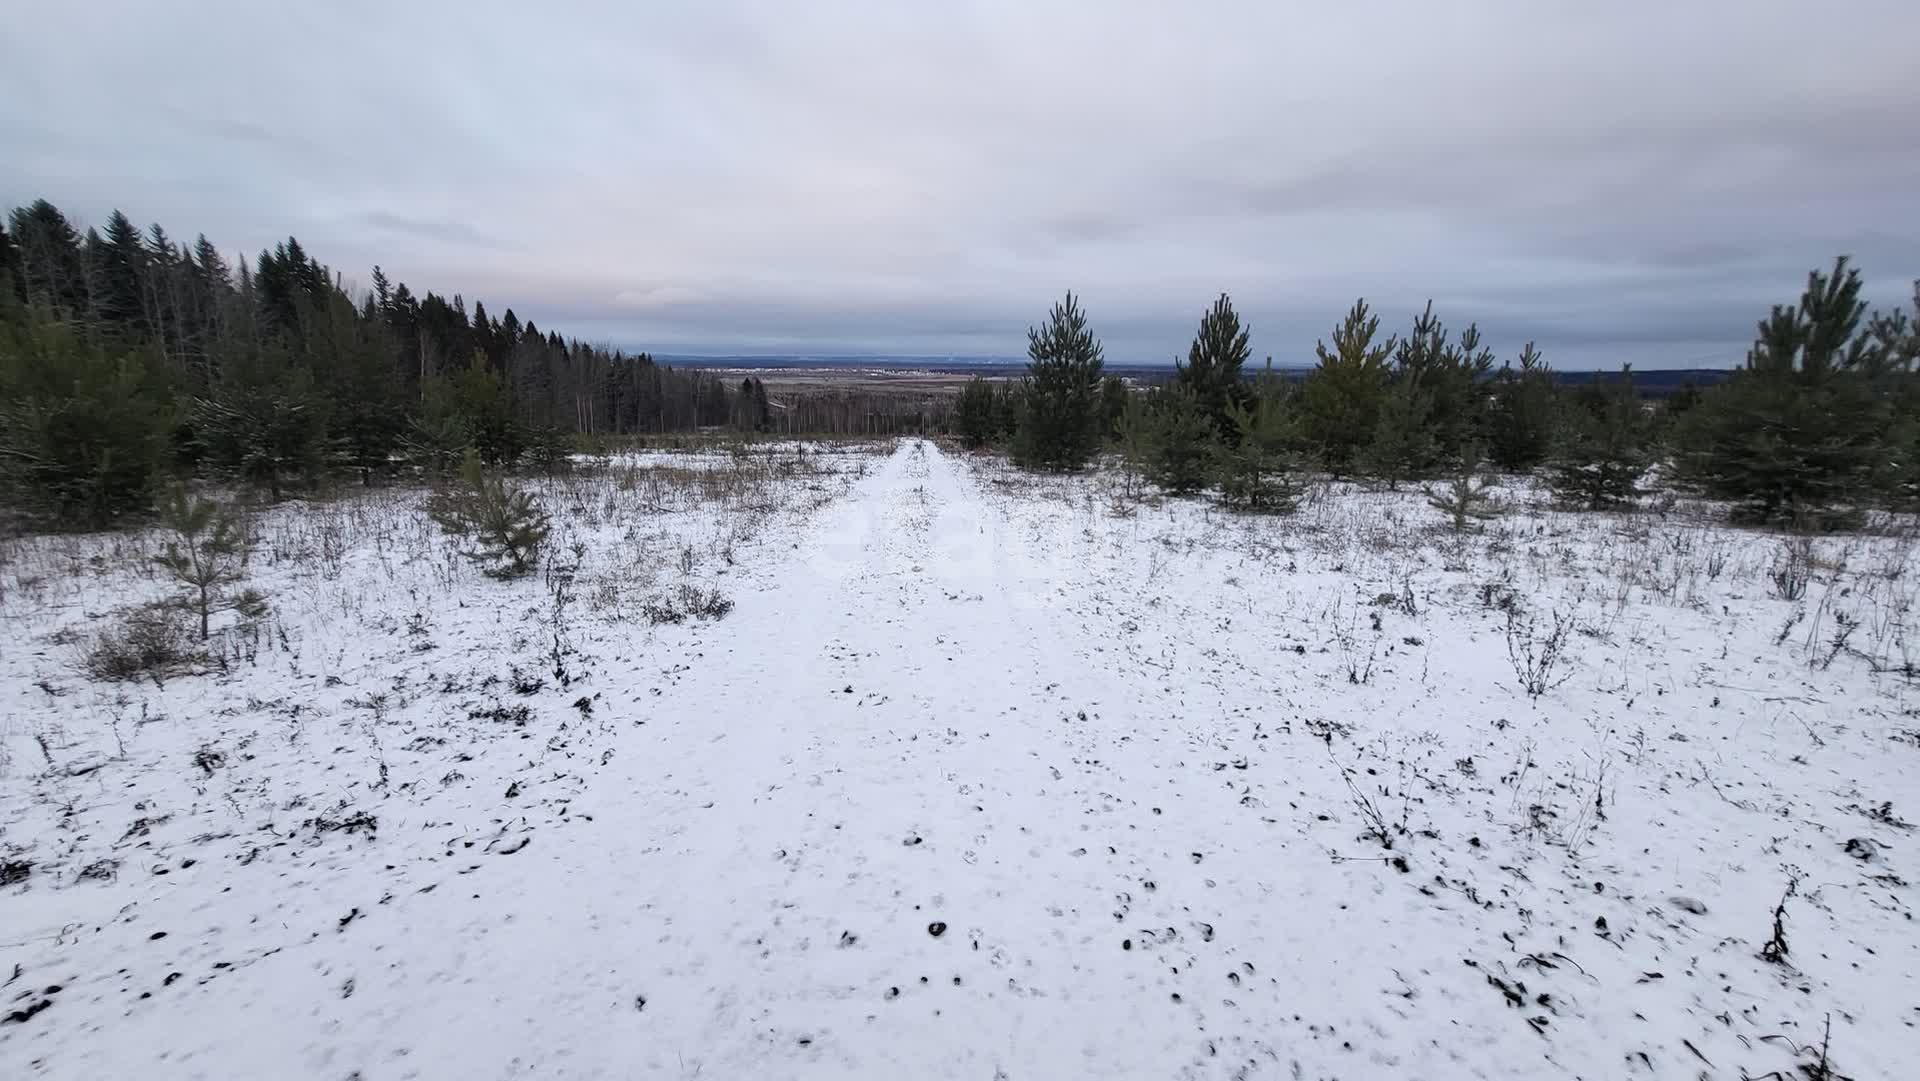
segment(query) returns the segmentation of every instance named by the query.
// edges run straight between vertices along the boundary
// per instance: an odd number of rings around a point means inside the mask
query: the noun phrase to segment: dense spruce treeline
[[[373,267],[370,288],[355,295],[293,237],[253,258],[232,261],[204,236],[179,242],[158,224],[142,230],[116,210],[101,229],[82,229],[43,199],[12,211],[0,227],[0,490],[9,505],[58,523],[96,526],[148,508],[163,478],[191,472],[244,479],[275,495],[330,473],[349,472],[368,482],[395,469],[422,466],[452,470],[470,449],[488,466],[556,464],[585,436],[630,436],[713,428],[829,434],[893,432],[930,423],[929,403],[896,395],[837,393],[775,403],[757,378],[733,382],[714,373],[663,366],[647,356],[592,346],[475,302],[414,291]]]
[[[1307,473],[1397,485],[1445,480],[1451,487],[1427,492],[1461,527],[1482,514],[1487,471],[1540,472],[1558,501],[1572,508],[1599,510],[1632,507],[1656,483],[1730,502],[1735,520],[1797,528],[1842,528],[1873,507],[1920,511],[1920,330],[1905,311],[1869,313],[1857,272],[1843,256],[1829,272],[1814,271],[1798,304],[1776,306],[1764,321],[1745,366],[1706,390],[1688,387],[1655,403],[1635,392],[1631,370],[1563,389],[1532,342],[1504,362],[1483,344],[1477,325],[1451,331],[1429,303],[1402,333],[1383,333],[1380,319],[1362,299],[1315,349],[1317,365],[1298,382],[1246,375],[1251,336],[1224,294],[1204,313],[1189,351],[1166,384],[1136,391],[1111,378],[1101,383],[1101,351],[1086,314],[1070,294],[1030,336],[1030,372],[1024,381],[997,385],[976,377],[960,394],[953,415],[954,432],[971,447],[1004,441],[1020,464],[1051,470],[1081,470],[1106,446],[1118,451],[1132,478],[1180,495],[1215,488],[1223,502],[1253,510],[1286,511]]]

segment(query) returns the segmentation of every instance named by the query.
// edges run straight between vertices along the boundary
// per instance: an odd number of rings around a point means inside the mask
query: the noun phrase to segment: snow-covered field
[[[265,629],[217,635],[221,663],[156,684],[90,682],[77,660],[115,608],[164,594],[141,536],[22,539],[0,555],[0,1078],[1276,1078],[1805,1077],[1827,1042],[1833,1076],[1897,1080],[1920,1072],[1920,932],[1913,920],[1920,763],[1920,581],[1910,541],[1889,535],[1818,540],[1803,598],[1782,599],[1789,544],[1711,524],[1704,508],[1628,517],[1559,515],[1524,495],[1483,533],[1456,538],[1415,493],[1324,492],[1293,518],[1239,518],[1197,501],[1126,505],[1113,477],[1035,478],[910,440],[895,447],[628,460],[552,486],[556,544],[545,573],[511,584],[481,578],[418,511],[419,492],[387,491],[263,515],[251,579],[275,605]],[[688,587],[732,598],[725,618],[655,625],[645,613]]]

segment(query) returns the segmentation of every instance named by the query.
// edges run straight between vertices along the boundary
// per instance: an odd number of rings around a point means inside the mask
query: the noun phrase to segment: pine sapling
[[[1232,424],[1236,440],[1217,444],[1214,449],[1222,496],[1228,503],[1256,512],[1288,513],[1294,509],[1301,491],[1291,471],[1288,449],[1296,439],[1295,428],[1276,385],[1270,376],[1265,380],[1250,407],[1230,401],[1225,408],[1226,419]]]
[[[1100,395],[1103,367],[1102,352],[1076,299],[1070,292],[1062,303],[1054,305],[1044,328],[1029,328],[1029,363],[1012,448],[1014,460],[1023,467],[1057,471],[1080,471],[1099,448],[1104,426]]]
[[[1492,476],[1481,472],[1478,453],[1470,451],[1463,459],[1458,472],[1444,488],[1428,487],[1424,489],[1429,505],[1448,514],[1454,532],[1465,532],[1471,521],[1491,519],[1498,515],[1491,495],[1495,482]]]
[[[1130,395],[1117,423],[1117,437],[1123,463],[1124,499],[1137,500],[1142,497],[1147,476],[1152,467],[1152,457],[1155,440],[1155,421],[1149,414],[1143,395]]]
[[[1421,475],[1429,469],[1437,452],[1433,431],[1432,398],[1421,386],[1418,378],[1409,374],[1393,382],[1385,392],[1371,436],[1371,442],[1360,449],[1361,464],[1386,483],[1390,491],[1397,491],[1401,483]]]
[[[1555,496],[1564,504],[1578,509],[1598,511],[1632,507],[1647,491],[1643,484],[1653,462],[1648,449],[1649,423],[1633,385],[1630,366],[1623,369],[1618,379],[1577,391],[1569,405],[1557,452],[1549,462],[1548,483]]]
[[[1148,404],[1149,421],[1147,479],[1169,492],[1182,495],[1194,493],[1206,487],[1210,479],[1216,430],[1191,393],[1177,388],[1158,393]]]
[[[183,486],[176,484],[163,496],[160,506],[162,524],[174,534],[154,560],[185,587],[181,605],[198,615],[200,640],[209,638],[211,616],[215,611],[234,610],[249,620],[264,616],[267,606],[264,596],[251,588],[229,594],[228,588],[240,582],[250,542],[249,533],[229,509],[218,502],[190,497]]]
[[[447,534],[473,541],[475,548],[467,553],[489,577],[512,578],[531,572],[549,536],[549,518],[532,493],[509,486],[502,476],[485,472],[476,453],[469,450],[463,463],[458,487],[437,494],[428,504],[428,513]]]

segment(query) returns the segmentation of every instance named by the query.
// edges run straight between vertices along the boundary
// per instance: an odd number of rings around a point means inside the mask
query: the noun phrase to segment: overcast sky
[[[0,40],[0,201],[45,197],[92,224],[112,210],[251,253],[289,234],[363,284],[375,262],[419,292],[463,293],[570,335],[641,348],[1019,354],[1026,329],[1068,287],[1081,294],[1112,359],[1157,361],[1182,353],[1203,308],[1225,290],[1252,324],[1256,355],[1301,364],[1355,297],[1365,295],[1397,329],[1429,295],[1452,326],[1476,320],[1504,357],[1532,337],[1559,366],[1726,364],[1739,359],[1768,303],[1791,299],[1810,267],[1853,253],[1878,303],[1901,302],[1920,273],[1920,2],[1406,0],[1402,2],[915,0],[301,4],[94,0],[17,5]]]

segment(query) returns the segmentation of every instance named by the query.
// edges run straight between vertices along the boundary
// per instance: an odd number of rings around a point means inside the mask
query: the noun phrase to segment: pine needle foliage
[[[179,605],[197,616],[199,639],[208,639],[212,614],[232,609],[248,620],[262,618],[268,609],[265,597],[253,589],[231,592],[230,588],[241,582],[251,539],[242,521],[226,506],[216,501],[190,496],[183,485],[175,484],[159,500],[160,524],[172,535],[154,561],[168,572],[184,591]]]
[[[1778,305],[1760,325],[1745,367],[1690,411],[1679,462],[1684,479],[1708,495],[1733,501],[1735,520],[1818,529],[1844,526],[1854,519],[1882,457],[1890,417],[1881,384],[1889,371],[1901,363],[1902,346],[1882,336],[1883,321],[1862,324],[1866,311],[1859,274],[1842,256],[1830,273],[1812,272],[1798,306]]]
[[[1370,442],[1362,452],[1361,463],[1392,490],[1397,490],[1400,484],[1428,473],[1437,454],[1434,430],[1432,424],[1433,400],[1423,387],[1418,376],[1408,374],[1395,378],[1383,396]]]
[[[1532,342],[1526,342],[1518,358],[1520,366],[1505,365],[1492,382],[1492,400],[1487,420],[1488,454],[1491,463],[1502,470],[1524,472],[1544,462],[1552,454],[1555,431],[1555,390],[1552,371]]]
[[[1378,341],[1379,316],[1371,314],[1364,299],[1358,300],[1331,336],[1332,345],[1316,342],[1317,365],[1301,386],[1300,413],[1303,437],[1316,449],[1325,467],[1337,475],[1351,474],[1375,432],[1386,391],[1389,358],[1396,352],[1397,340],[1391,336]]]
[[[1130,500],[1139,499],[1143,494],[1144,486],[1153,467],[1152,462],[1156,436],[1156,419],[1150,414],[1145,395],[1131,395],[1120,415],[1116,428],[1116,440],[1121,456],[1124,473],[1123,497]]]
[[[1102,349],[1075,297],[1069,292],[1063,301],[1054,305],[1043,328],[1029,328],[1028,371],[1019,402],[1019,417],[1012,449],[1015,462],[1027,468],[1058,471],[1079,471],[1095,455],[1103,440],[1100,388],[1103,370]]]
[[[980,448],[991,442],[996,434],[996,405],[993,385],[983,378],[975,375],[958,394],[955,404],[953,419],[954,432],[967,448]]]
[[[1447,514],[1454,532],[1466,532],[1473,522],[1498,517],[1492,495],[1495,479],[1482,471],[1478,449],[1469,446],[1463,456],[1458,469],[1444,487],[1428,487],[1423,491],[1430,506]]]
[[[154,480],[166,466],[173,413],[165,386],[147,349],[125,350],[93,341],[49,309],[28,309],[0,295],[0,501],[33,512],[55,526],[91,528],[106,527],[150,508]]]
[[[1216,431],[1196,398],[1184,389],[1170,387],[1153,394],[1148,409],[1149,418],[1146,477],[1153,483],[1170,493],[1182,495],[1194,493],[1206,487],[1211,478]]]
[[[1294,451],[1299,441],[1298,427],[1280,382],[1272,375],[1270,367],[1249,404],[1228,403],[1227,418],[1233,426],[1234,438],[1215,446],[1216,471],[1223,500],[1230,505],[1255,513],[1290,513],[1296,506],[1300,492]]]
[[[1480,384],[1491,369],[1494,354],[1482,344],[1477,326],[1471,324],[1454,339],[1434,313],[1431,300],[1395,349],[1395,372],[1398,379],[1413,379],[1429,399],[1429,414],[1424,425],[1431,430],[1436,463],[1461,462],[1468,447],[1479,443],[1486,425],[1485,397]]]
[[[1573,396],[1562,426],[1561,444],[1549,467],[1548,484],[1558,500],[1574,508],[1595,511],[1630,508],[1644,493],[1642,483],[1653,461],[1648,448],[1649,420],[1632,383],[1631,368],[1624,368],[1617,379],[1584,388]]]
[[[1247,405],[1247,389],[1242,377],[1243,368],[1250,355],[1249,332],[1242,324],[1228,296],[1223,292],[1203,316],[1184,363],[1176,362],[1173,385],[1191,396],[1221,439],[1231,441],[1237,437],[1237,429],[1229,417],[1229,407]]]
[[[322,466],[327,424],[327,405],[307,367],[281,341],[269,340],[263,343],[244,341],[229,342],[220,354],[221,374],[195,402],[192,417],[194,437],[203,464],[216,471],[266,488],[277,501],[290,480],[312,480]]]
[[[532,493],[509,485],[503,476],[484,470],[478,450],[469,449],[463,462],[457,485],[435,495],[428,504],[429,515],[448,534],[471,542],[473,547],[465,553],[489,576],[503,579],[523,576],[533,570],[548,539],[549,518]]]

